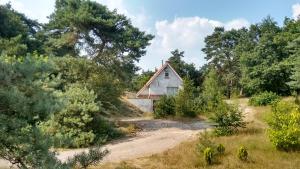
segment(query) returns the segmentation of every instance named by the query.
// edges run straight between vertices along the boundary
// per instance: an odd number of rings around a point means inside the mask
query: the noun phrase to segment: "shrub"
[[[175,100],[173,96],[162,96],[156,103],[155,101],[154,116],[155,118],[159,118],[168,116],[173,115],[175,115]]]
[[[238,150],[238,158],[243,161],[246,161],[248,158],[248,154],[247,149],[243,146],[241,146]]]
[[[193,103],[195,88],[192,81],[190,79],[186,78],[183,83],[183,89],[180,89],[176,97],[175,98],[175,110],[176,116],[181,117],[192,117],[196,116],[196,114],[194,110],[194,101]]]
[[[224,102],[217,106],[216,111],[212,117],[211,118],[216,124],[217,122],[217,126],[214,131],[217,136],[231,135],[237,132],[239,128],[244,128],[246,124],[243,120],[243,116],[241,110],[240,112],[236,106],[229,105]]]
[[[219,144],[216,149],[217,149],[218,154],[224,154],[225,150],[225,148],[223,144]]]
[[[210,148],[214,149],[216,148],[216,144],[211,140],[211,135],[206,131],[202,133],[200,133],[198,142],[197,147],[197,151],[201,152],[199,153],[204,153],[204,152],[206,148]]]
[[[203,106],[202,110],[206,111],[207,112],[214,112],[216,107],[221,103],[222,103],[223,91],[222,86],[220,86],[218,75],[215,69],[211,69],[205,79],[203,85],[202,101],[204,103]]]
[[[273,103],[278,101],[281,98],[278,95],[272,92],[262,92],[262,93],[252,96],[249,101],[249,104],[255,106],[262,106],[269,105]]]
[[[51,117],[49,121],[45,122],[40,125],[43,131],[49,135],[53,136],[57,147],[82,147],[90,145],[96,142],[100,139],[102,140],[116,133],[112,128],[110,124],[101,118],[97,116],[97,112],[99,112],[101,108],[100,104],[95,102],[96,96],[93,91],[89,90],[83,86],[78,84],[73,84],[68,87],[67,91],[60,94],[62,99],[64,100],[64,108],[60,111],[56,113]]]
[[[213,153],[213,149],[209,147],[207,147],[204,151],[204,157],[207,164],[210,165],[213,163],[213,157],[214,157]]]
[[[270,140],[277,149],[287,151],[296,150],[300,150],[300,114],[299,107],[294,103],[292,103],[281,101],[272,107],[272,112],[271,116],[268,121],[269,126],[268,133]]]

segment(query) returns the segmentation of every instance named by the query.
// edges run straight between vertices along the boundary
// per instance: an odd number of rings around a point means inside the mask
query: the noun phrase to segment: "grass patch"
[[[196,150],[197,140],[182,143],[174,148],[166,151],[160,154],[153,155],[149,157],[142,158],[126,161],[125,165],[121,163],[115,163],[103,164],[99,166],[108,169],[115,169],[119,167],[123,165],[127,167],[127,169],[194,169],[198,168],[221,169],[268,169],[266,168],[275,169],[297,169],[300,165],[300,152],[289,152],[289,153],[276,150],[274,146],[270,142],[266,133],[267,126],[265,120],[270,114],[270,106],[265,106],[261,107],[256,107],[252,109],[256,112],[254,121],[249,123],[246,128],[239,131],[236,135],[213,138],[213,141],[218,144],[223,144],[226,150],[223,156],[218,157],[217,162],[210,166],[207,165],[202,154],[198,154]],[[247,161],[240,161],[237,156],[238,148],[243,145],[248,149],[249,156]]]

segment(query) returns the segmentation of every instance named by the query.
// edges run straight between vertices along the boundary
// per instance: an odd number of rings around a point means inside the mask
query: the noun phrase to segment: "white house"
[[[146,112],[153,112],[153,102],[154,100],[158,100],[161,96],[166,95],[175,95],[182,86],[183,85],[183,81],[182,79],[172,67],[169,63],[170,62],[165,62],[165,64],[163,64],[161,68],[159,68],[156,72],[144,86],[140,89],[136,95],[136,98],[127,99],[128,101],[137,107]]]
[[[137,99],[138,98],[159,99],[160,96],[165,95],[172,95],[176,94],[178,90],[182,87],[183,82],[182,79],[172,67],[169,63],[170,62],[166,62],[161,68],[157,70],[157,71],[136,95]]]

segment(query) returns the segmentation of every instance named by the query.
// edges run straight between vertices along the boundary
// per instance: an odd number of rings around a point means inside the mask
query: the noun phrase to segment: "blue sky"
[[[269,15],[277,21],[280,26],[282,24],[284,17],[295,18],[300,14],[300,0],[210,0],[94,0],[105,5],[112,9],[117,9],[119,13],[124,14],[130,18],[134,25],[147,32],[155,35],[155,38],[147,49],[147,55],[143,56],[138,64],[144,70],[148,69],[152,70],[156,67],[160,66],[162,60],[166,60],[170,55],[170,51],[176,49],[185,51],[185,62],[193,63],[198,67],[205,63],[204,54],[200,51],[204,46],[204,37],[212,33],[215,26],[224,26],[226,30],[233,29],[237,29],[243,27],[248,27],[250,24],[260,22],[265,17]],[[54,9],[55,0],[10,0],[13,8],[25,14],[31,18],[39,20],[41,22],[47,22],[47,17]],[[9,0],[0,0],[0,4],[7,3]]]

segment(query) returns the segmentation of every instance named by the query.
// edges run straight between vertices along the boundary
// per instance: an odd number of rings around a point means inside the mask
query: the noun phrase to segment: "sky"
[[[247,27],[251,24],[259,23],[263,18],[269,15],[281,26],[285,17],[296,18],[300,15],[300,0],[93,0],[105,5],[111,10],[116,9],[120,13],[125,15],[130,18],[133,24],[141,30],[154,35],[156,37],[151,41],[151,45],[147,49],[147,54],[141,58],[138,64],[143,70],[153,70],[161,65],[162,60],[166,61],[170,56],[170,51],[178,48],[181,51],[185,51],[185,55],[184,60],[189,63],[194,63],[197,68],[206,63],[205,58],[205,54],[200,50],[205,46],[204,39],[206,36],[212,33],[215,27],[222,26],[227,30]],[[31,18],[43,23],[48,21],[47,17],[54,11],[54,6],[55,0],[0,0],[0,4],[4,4],[10,1],[13,8]]]

